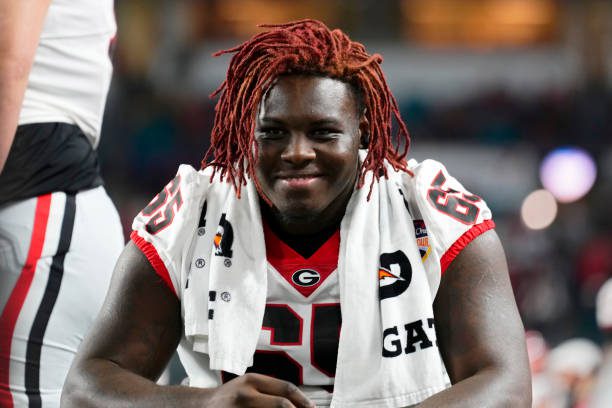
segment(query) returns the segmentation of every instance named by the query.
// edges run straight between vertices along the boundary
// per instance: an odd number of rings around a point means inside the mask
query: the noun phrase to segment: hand
[[[297,386],[290,382],[259,374],[249,373],[232,380],[214,390],[208,401],[208,406],[214,407],[233,408],[311,408],[316,407]]]

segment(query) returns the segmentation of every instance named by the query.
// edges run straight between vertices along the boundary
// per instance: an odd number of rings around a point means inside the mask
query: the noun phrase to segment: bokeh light
[[[595,181],[597,172],[595,163],[592,157],[585,151],[581,149],[573,147],[566,147],[556,149],[549,153],[542,162],[540,169],[540,178],[543,185],[560,202],[567,203],[575,201],[587,194],[592,187]]]
[[[554,196],[547,190],[541,189],[533,192],[528,195],[523,202],[521,210],[521,216],[524,223],[529,229],[543,229],[547,227],[555,220],[557,213],[557,204]]]

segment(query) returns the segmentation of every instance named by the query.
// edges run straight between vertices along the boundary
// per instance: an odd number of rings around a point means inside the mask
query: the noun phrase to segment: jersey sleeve
[[[414,175],[410,183],[412,188],[409,193],[412,201],[411,206],[423,221],[426,227],[429,242],[440,274],[443,274],[459,253],[476,237],[495,226],[490,209],[482,198],[466,190],[460,182],[450,175],[442,164],[433,160],[426,160],[421,163],[410,161],[409,166]]]
[[[186,165],[181,165],[176,175],[133,220],[131,239],[147,258],[157,274],[180,298],[181,294],[181,284],[185,262],[189,262],[187,259],[189,247],[197,228],[201,206],[204,200],[201,187],[201,177],[193,167]]]

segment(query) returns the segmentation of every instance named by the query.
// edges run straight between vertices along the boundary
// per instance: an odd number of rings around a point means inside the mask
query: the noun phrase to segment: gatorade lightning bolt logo
[[[400,295],[409,287],[412,276],[412,270],[411,265],[406,255],[401,250],[391,253],[384,253],[380,255],[380,266],[378,271],[379,279],[379,300],[394,297]]]
[[[227,214],[223,213],[220,219],[216,234],[214,238],[215,254],[216,256],[220,256],[228,258],[232,258],[233,231],[232,224],[226,219],[226,215]]]
[[[393,279],[406,280],[400,276],[394,274],[390,271],[386,269],[381,267],[378,272],[379,272],[379,280],[381,281],[385,279],[386,278],[391,278]]]

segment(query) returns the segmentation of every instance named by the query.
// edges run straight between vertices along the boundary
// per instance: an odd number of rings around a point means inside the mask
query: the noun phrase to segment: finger
[[[252,408],[302,408],[302,405],[295,405],[288,399],[283,397],[266,394],[262,393],[258,393],[250,402],[248,406]]]
[[[287,399],[298,408],[309,408],[314,407],[314,403],[293,383],[268,376],[259,374],[248,374],[248,380],[260,393],[283,397]]]

